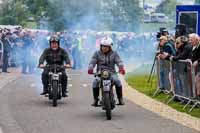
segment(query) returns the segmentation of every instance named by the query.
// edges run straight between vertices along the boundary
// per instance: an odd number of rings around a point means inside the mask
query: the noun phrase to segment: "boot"
[[[118,98],[119,103],[117,104],[120,105],[125,105],[125,103],[122,97],[120,98]]]
[[[43,87],[43,92],[39,95],[44,95],[48,94],[48,92],[47,87]]]
[[[62,81],[62,97],[68,97],[67,92],[68,92],[67,89],[68,91],[67,86],[67,82],[68,78],[66,74],[64,73],[63,72]]]
[[[99,88],[93,88],[93,93],[94,101],[92,105],[92,106],[97,107],[98,105],[99,98],[98,100],[99,94]]]
[[[68,97],[68,96],[66,92],[62,92],[62,97]]]
[[[98,103],[99,99],[94,99],[94,101],[91,106],[98,107]]]
[[[118,105],[125,105],[123,98],[122,91],[122,87],[116,87],[116,92],[118,99],[119,102]]]
[[[68,97],[67,93],[67,91],[68,93],[67,88],[66,88],[62,90],[62,97]]]

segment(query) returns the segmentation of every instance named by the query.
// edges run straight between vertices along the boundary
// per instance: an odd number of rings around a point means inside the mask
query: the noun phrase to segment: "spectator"
[[[176,86],[176,88],[175,89],[177,94],[187,97],[189,97],[193,94],[191,94],[190,85],[187,81],[190,81],[191,79],[189,75],[189,71],[190,67],[185,63],[183,62],[179,62],[176,67],[176,70],[175,67],[173,73],[175,74],[174,78]],[[175,56],[171,56],[170,59],[170,60],[174,61],[183,60],[189,59],[191,55],[192,50],[192,46],[188,43],[188,38],[185,36],[181,36],[176,39],[175,45],[177,52]],[[187,102],[187,100],[185,100],[182,102]],[[180,100],[182,101],[182,99],[178,99]],[[180,69],[177,68],[181,67],[180,68]],[[184,88],[186,89],[183,89]]]
[[[200,42],[199,37],[197,34],[193,33],[194,34],[190,34],[189,37],[189,41],[192,46],[192,51],[191,58],[192,62],[196,64],[200,63],[200,44],[199,40]]]
[[[164,61],[164,59],[169,59],[169,56],[173,55],[172,56],[175,54],[175,50],[172,44],[170,43],[169,42],[167,36],[161,36],[159,40],[160,40],[159,45],[160,49],[159,53],[157,57],[160,59],[163,59],[161,60],[160,61],[160,83],[159,85],[161,90],[165,90],[168,88],[164,88],[168,85],[166,84],[170,84],[172,87],[172,83],[167,83],[167,79],[166,81],[165,78],[166,76],[170,78],[171,78],[171,73],[169,71],[171,70],[167,69],[166,68],[165,64],[166,65]],[[168,66],[167,68],[169,68]]]
[[[188,38],[185,36],[181,36],[177,38],[175,44],[175,45],[177,52],[175,56],[170,56],[170,59],[174,61],[181,60],[189,59],[191,55],[192,50],[192,46],[188,43]]]
[[[167,36],[161,36],[159,40],[160,40],[159,45],[160,49],[159,53],[157,57],[161,59],[168,59],[168,57],[175,55],[176,52],[174,48],[172,43],[169,43]]]
[[[2,31],[0,31],[0,67],[2,64],[3,52],[3,48],[2,35]]]
[[[4,46],[3,55],[3,61],[2,72],[8,73],[7,69],[9,65],[8,63],[11,49],[11,44],[10,40],[11,34],[10,32],[7,32],[5,36],[5,38],[3,38],[3,46],[4,44],[3,48]]]
[[[196,69],[197,68],[196,70],[195,81],[196,90],[197,94],[197,97],[200,101],[200,43],[199,36],[197,34],[193,33],[194,34],[190,34],[189,37],[189,41],[192,46],[192,50],[191,59],[193,63],[193,65]]]

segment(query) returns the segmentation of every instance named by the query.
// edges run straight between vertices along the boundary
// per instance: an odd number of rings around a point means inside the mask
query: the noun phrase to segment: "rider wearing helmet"
[[[88,74],[93,74],[93,70],[96,65],[97,65],[97,72],[100,70],[105,69],[109,70],[112,74],[112,78],[114,82],[119,103],[119,105],[124,105],[124,103],[122,95],[122,86],[121,82],[116,74],[115,65],[117,65],[119,69],[119,73],[123,75],[125,74],[125,71],[123,63],[119,56],[117,52],[112,50],[113,40],[109,37],[105,37],[101,39],[100,44],[100,50],[96,51],[93,55],[91,61],[90,61],[88,70]],[[95,79],[92,86],[93,87],[93,91],[94,103],[93,102],[92,106],[98,106],[98,104],[99,98],[98,100],[99,92],[99,84],[100,80],[99,78],[95,78]]]
[[[39,67],[41,68],[45,68],[44,64],[45,60],[47,65],[52,65],[54,64],[59,65],[63,65],[65,63],[64,67],[68,68],[72,65],[70,65],[70,60],[68,54],[64,49],[60,47],[59,40],[60,39],[56,36],[52,36],[49,40],[50,48],[45,49],[41,56],[39,60]],[[43,92],[42,91],[41,95],[44,95],[48,93],[48,84],[49,74],[48,76],[49,70],[45,69],[44,70],[42,74]],[[67,87],[67,76],[65,70],[62,70],[62,91],[63,97],[66,97]]]

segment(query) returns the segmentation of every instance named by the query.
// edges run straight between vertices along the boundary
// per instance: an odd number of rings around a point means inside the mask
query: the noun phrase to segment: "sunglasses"
[[[177,45],[181,44],[181,42],[176,42]]]

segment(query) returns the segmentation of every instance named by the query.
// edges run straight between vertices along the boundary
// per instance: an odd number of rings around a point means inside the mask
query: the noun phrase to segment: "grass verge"
[[[147,82],[149,76],[146,72],[148,68],[150,72],[150,65],[144,65],[142,66],[134,71],[135,72],[128,73],[126,77],[126,80],[129,85],[137,90],[142,93],[143,93],[148,96],[156,100],[166,104],[167,102],[171,97],[171,95],[169,98],[169,95],[165,94],[162,93],[153,97],[153,93],[154,93],[157,87],[157,83],[156,74],[152,75],[152,79],[150,83]],[[169,104],[168,104],[169,106],[175,109],[180,112],[183,112],[195,117],[200,118],[200,108],[196,108],[190,113],[188,113],[188,111],[191,107],[193,105],[189,105],[184,111],[183,108],[186,105],[178,102],[173,101]]]

